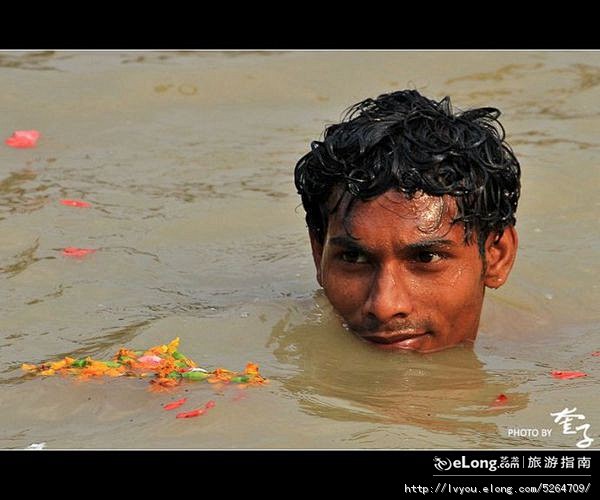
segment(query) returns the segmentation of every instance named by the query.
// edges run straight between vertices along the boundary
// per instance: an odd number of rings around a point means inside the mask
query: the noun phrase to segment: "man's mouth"
[[[378,345],[378,347],[386,349],[402,348],[409,349],[419,347],[415,344],[421,344],[423,340],[429,337],[431,333],[426,331],[424,332],[414,332],[389,332],[375,333],[366,335],[362,335],[363,338]]]

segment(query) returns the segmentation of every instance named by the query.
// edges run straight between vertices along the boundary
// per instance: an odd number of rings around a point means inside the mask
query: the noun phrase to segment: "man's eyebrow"
[[[408,244],[404,248],[411,250],[424,250],[434,248],[454,246],[457,244],[453,240],[443,239],[430,239]]]
[[[338,246],[359,249],[364,248],[354,239],[349,237],[343,236],[337,236],[329,239],[329,243]]]
[[[437,238],[424,240],[418,242],[410,243],[404,246],[404,249],[411,251],[426,250],[435,248],[455,246],[456,244],[453,240]],[[329,239],[329,243],[338,246],[360,250],[364,250],[364,248],[354,239],[344,236],[337,236]]]

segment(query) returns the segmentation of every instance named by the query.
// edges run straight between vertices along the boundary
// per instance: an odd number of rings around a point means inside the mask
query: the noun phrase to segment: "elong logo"
[[[435,458],[434,456],[434,467],[439,470],[442,471],[446,471],[450,469],[451,467],[451,462],[449,459],[445,458],[441,458],[436,456]]]
[[[452,468],[461,469],[485,469],[493,472],[497,470],[497,460],[477,459],[470,460],[468,463],[464,454],[461,459],[451,460],[447,458],[434,457],[434,467],[440,471],[446,471]]]

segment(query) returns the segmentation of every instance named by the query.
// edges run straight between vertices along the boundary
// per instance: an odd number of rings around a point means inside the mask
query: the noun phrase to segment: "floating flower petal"
[[[90,254],[95,252],[96,250],[94,249],[74,247],[67,247],[65,248],[64,248],[62,253],[64,256],[73,257],[83,257]]]
[[[158,356],[154,355],[145,355],[138,358],[138,362],[149,366],[157,366],[161,364],[163,360],[163,359]]]
[[[492,405],[495,406],[503,405],[504,404],[508,401],[508,397],[505,395],[501,393],[502,394],[499,394],[495,400]]]
[[[35,147],[37,142],[41,135],[39,131],[33,130],[22,130],[20,131],[14,131],[11,137],[7,138],[5,141],[6,145],[16,148],[31,148]]]
[[[183,405],[187,400],[187,398],[183,398],[165,405],[164,408],[166,410],[171,410],[179,407]]]
[[[194,410],[180,413],[176,415],[176,418],[190,418],[199,416],[205,413],[205,409],[196,409]]]
[[[87,202],[79,200],[66,199],[62,199],[61,198],[60,203],[64,205],[69,206],[81,208],[87,208],[91,207],[91,204]]]
[[[564,371],[554,370],[551,374],[554,378],[561,379],[570,379],[582,377],[586,377],[588,375],[584,373],[579,371]]]

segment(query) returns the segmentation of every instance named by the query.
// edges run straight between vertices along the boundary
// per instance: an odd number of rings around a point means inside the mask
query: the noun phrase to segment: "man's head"
[[[494,108],[480,108],[454,114],[448,97],[438,102],[429,99],[412,90],[381,95],[376,99],[367,99],[351,107],[343,122],[327,127],[323,141],[312,142],[311,151],[298,161],[295,171],[295,181],[305,209],[318,280],[332,304],[351,330],[382,347],[430,352],[475,339],[486,286],[495,289],[505,282],[514,261],[518,242],[514,224],[520,189],[520,165],[504,139],[504,131],[497,119],[501,112]]]

